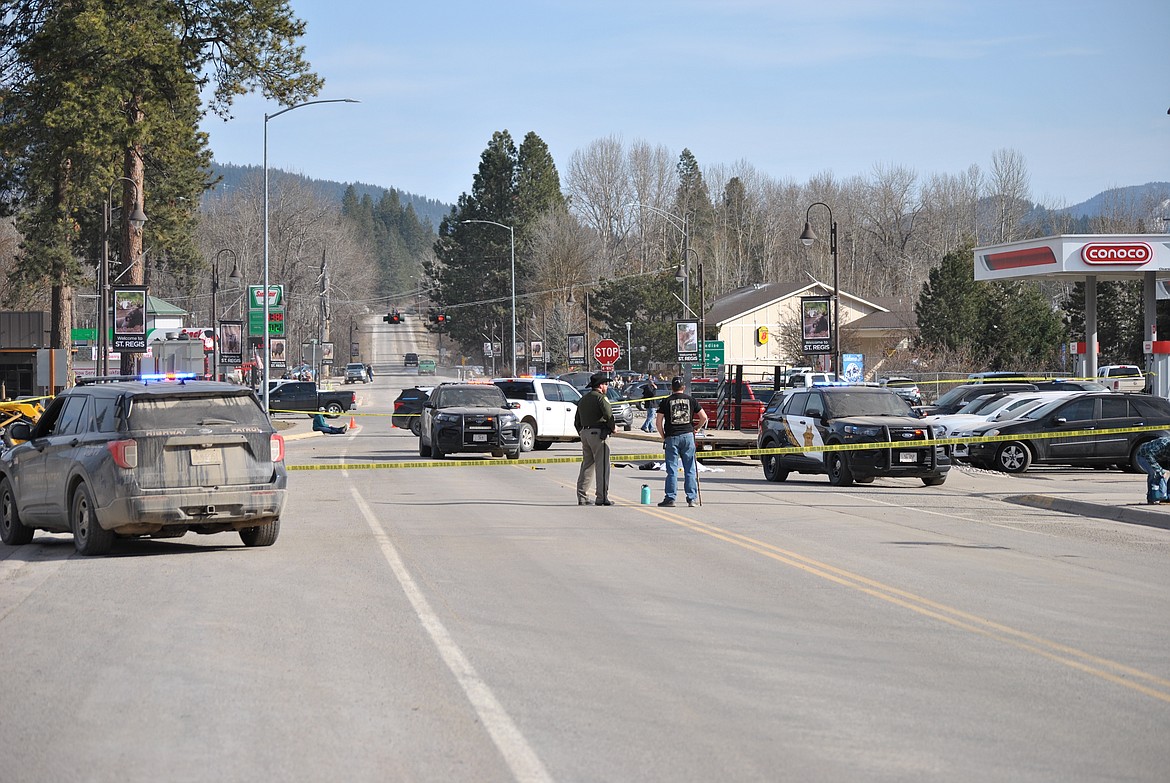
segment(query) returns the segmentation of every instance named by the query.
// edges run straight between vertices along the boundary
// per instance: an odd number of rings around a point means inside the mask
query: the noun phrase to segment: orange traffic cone
[[[351,417],[348,427],[350,429],[356,428],[357,424],[355,418],[352,414]]]

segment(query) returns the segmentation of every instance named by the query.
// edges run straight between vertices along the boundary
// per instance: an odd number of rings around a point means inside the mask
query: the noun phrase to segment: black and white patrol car
[[[449,454],[462,452],[485,453],[519,460],[521,448],[520,437],[520,420],[515,411],[515,405],[508,400],[501,389],[492,384],[444,383],[433,388],[420,416],[419,455],[439,459]]]
[[[790,472],[827,474],[831,485],[848,486],[854,482],[869,483],[876,477],[917,477],[927,486],[943,485],[951,464],[945,447],[933,445],[931,427],[917,418],[908,403],[890,389],[861,386],[823,386],[797,389],[783,396],[777,395],[771,400],[762,417],[757,442],[760,448],[801,447],[808,450],[799,453],[761,455],[764,476],[770,481],[785,481]],[[897,445],[878,449],[824,451],[816,449],[829,444],[893,443]]]

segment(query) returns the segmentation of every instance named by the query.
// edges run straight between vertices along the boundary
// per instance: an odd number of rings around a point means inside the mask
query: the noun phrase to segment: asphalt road
[[[289,419],[288,461],[295,469],[280,538],[270,549],[244,549],[234,534],[122,543],[105,559],[76,558],[69,537],[41,534],[26,548],[0,547],[0,781],[468,780],[645,781],[775,780],[978,781],[1164,781],[1170,765],[1170,569],[1170,532],[1003,502],[1021,486],[1008,477],[956,470],[942,488],[894,479],[838,491],[818,476],[767,484],[756,464],[730,461],[702,474],[703,507],[666,509],[637,504],[643,482],[661,499],[663,473],[622,466],[613,470],[612,509],[574,505],[575,464],[518,465],[458,455],[441,468],[339,469],[342,465],[419,461],[416,439],[388,424],[388,407],[404,377],[381,373],[362,394],[360,427],[345,436],[300,438],[305,421]],[[1059,489],[1120,476],[1113,472],[1053,470],[1032,479]],[[579,447],[564,443],[535,457],[573,457]]]

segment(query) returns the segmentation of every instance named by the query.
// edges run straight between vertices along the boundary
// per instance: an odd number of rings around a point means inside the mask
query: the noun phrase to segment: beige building
[[[716,300],[706,314],[706,329],[717,331],[716,339],[724,342],[725,364],[743,364],[769,369],[777,365],[812,364],[816,357],[808,356],[806,361],[795,361],[790,356],[793,346],[799,345],[800,301],[802,297],[831,295],[831,288],[815,282],[802,283],[758,283],[738,289]],[[913,307],[893,300],[872,301],[841,291],[841,353],[864,353],[867,376],[891,356],[907,349],[915,331]]]

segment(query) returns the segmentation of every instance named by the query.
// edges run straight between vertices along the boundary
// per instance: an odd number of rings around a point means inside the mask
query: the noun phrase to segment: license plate
[[[488,437],[487,434],[473,434],[473,442],[486,442]]]
[[[222,464],[222,453],[220,448],[216,447],[209,448],[191,449],[190,456],[192,465],[217,465]]]
[[[899,452],[899,462],[904,463],[918,463],[918,456],[916,452]]]

